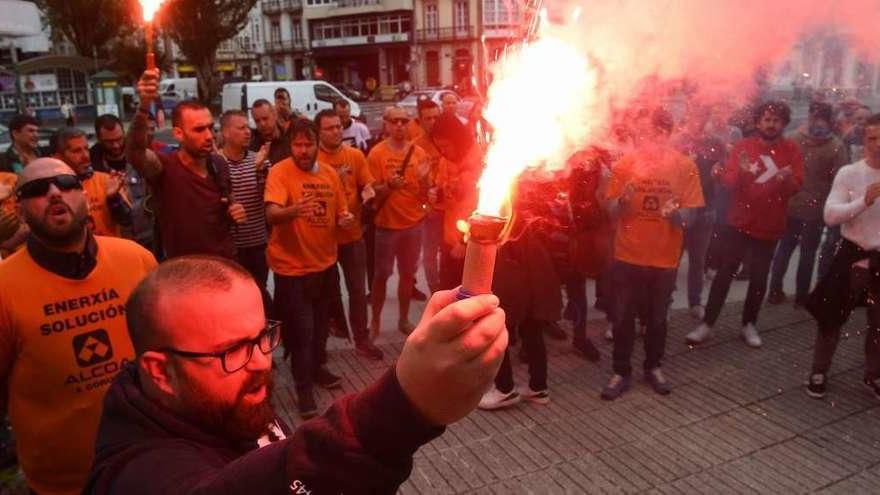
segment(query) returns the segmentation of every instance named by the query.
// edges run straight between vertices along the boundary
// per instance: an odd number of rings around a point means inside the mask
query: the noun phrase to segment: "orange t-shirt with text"
[[[92,228],[93,234],[103,236],[121,237],[121,227],[113,219],[107,204],[106,188],[110,177],[107,173],[95,171],[91,177],[83,181],[83,187],[88,199],[89,213],[89,223]]]
[[[387,229],[398,230],[410,228],[421,222],[426,213],[427,189],[423,187],[418,176],[419,164],[427,159],[427,153],[415,144],[410,143],[401,150],[394,150],[389,146],[387,141],[383,141],[374,147],[367,158],[373,176],[378,182],[387,184],[394,177],[399,175],[405,158],[410,146],[414,147],[411,157],[404,173],[405,182],[403,187],[392,190],[374,219],[375,226]]]
[[[40,267],[25,248],[0,263],[0,349],[0,379],[7,386],[8,412],[16,436],[18,460],[30,484],[40,494],[80,494],[91,467],[104,394],[118,371],[135,356],[127,329],[124,306],[132,290],[157,264],[148,250],[129,240],[97,236],[97,266],[85,279],[75,280],[62,277]]]
[[[621,197],[629,183],[636,189],[629,204],[621,210],[615,235],[614,248],[614,258],[635,265],[668,269],[677,268],[683,247],[683,228],[679,225],[675,225],[661,215],[661,209],[668,199],[676,198],[682,208],[693,208],[705,206],[697,167],[691,159],[669,147],[651,152],[638,150],[620,159],[613,167],[608,187],[605,194],[607,199],[615,199]]]
[[[356,148],[343,144],[341,148],[335,152],[329,153],[323,149],[319,150],[318,159],[319,163],[328,165],[334,168],[338,174],[344,189],[348,211],[355,216],[355,226],[345,229],[337,228],[337,240],[339,244],[346,244],[360,240],[363,236],[363,232],[361,220],[361,200],[359,192],[363,187],[375,181],[372,175],[363,152]]]
[[[296,217],[288,222],[273,226],[267,249],[267,262],[273,272],[286,276],[301,276],[322,271],[337,263],[337,222],[339,215],[347,211],[345,194],[337,172],[327,165],[316,164],[317,170],[303,171],[289,158],[277,163],[270,169],[266,184],[264,202],[286,207],[310,194],[318,204],[317,211],[313,215]]]

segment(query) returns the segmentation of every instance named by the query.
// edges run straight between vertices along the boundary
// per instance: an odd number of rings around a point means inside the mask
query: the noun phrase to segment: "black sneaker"
[[[321,366],[314,374],[313,379],[314,383],[326,389],[331,389],[340,387],[341,383],[341,378],[327,370],[327,369]]]
[[[872,380],[866,378],[864,381],[865,385],[870,388],[876,398],[880,401],[880,378],[876,378]]]
[[[300,417],[305,421],[318,415],[318,411],[314,396],[311,390],[304,392],[297,392],[297,406]]]
[[[820,399],[825,397],[827,382],[826,375],[821,373],[815,373],[810,375],[808,382],[806,391],[809,396],[813,398]]]
[[[383,352],[377,347],[369,341],[364,341],[356,344],[355,349],[357,354],[372,360],[381,361],[383,358]]]
[[[672,388],[668,381],[665,378],[660,368],[659,367],[645,372],[645,379],[656,393],[663,395],[667,395],[671,393]]]
[[[625,377],[615,373],[611,378],[608,383],[603,389],[600,396],[604,400],[613,400],[619,397],[631,387],[631,378],[628,376]]]
[[[574,349],[577,350],[580,355],[590,362],[598,362],[601,356],[598,350],[589,338],[584,339],[575,339],[573,342]]]

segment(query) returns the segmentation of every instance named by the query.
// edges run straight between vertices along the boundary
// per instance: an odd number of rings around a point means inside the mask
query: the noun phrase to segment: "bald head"
[[[217,316],[231,305],[223,303],[225,294],[231,293],[236,285],[251,284],[259,302],[260,294],[250,274],[238,264],[224,258],[208,256],[183,256],[165,262],[143,280],[131,294],[126,307],[126,318],[131,339],[137,355],[164,347],[173,347],[191,350],[203,346],[211,347],[211,342],[196,335],[203,331],[211,334],[217,333],[212,330],[214,324],[209,319]],[[200,304],[199,299],[207,299],[209,304]],[[191,325],[195,327],[190,331],[185,328]]]
[[[397,106],[390,106],[384,111],[383,116],[386,134],[393,140],[401,142],[406,139],[407,124],[409,123],[409,117],[405,108]]]
[[[75,175],[73,169],[59,159],[46,157],[47,158],[38,158],[30,162],[24,169],[18,183],[20,186],[32,180],[37,179],[51,177],[59,175]]]

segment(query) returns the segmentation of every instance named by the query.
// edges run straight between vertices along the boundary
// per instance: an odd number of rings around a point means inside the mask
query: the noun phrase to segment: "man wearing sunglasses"
[[[103,396],[113,377],[135,355],[126,328],[124,303],[135,286],[157,264],[151,254],[134,242],[117,238],[94,236],[87,227],[88,203],[82,184],[72,169],[57,159],[37,158],[24,169],[15,190],[18,212],[31,231],[25,247],[0,264],[0,387],[8,392],[0,397],[0,410],[7,410],[17,438],[17,455],[31,490],[41,494],[78,494],[84,485],[91,463]]]
[[[412,470],[412,457],[418,448],[442,433],[444,428],[472,411],[497,369],[507,343],[504,315],[495,296],[487,295],[456,302],[455,291],[439,291],[429,302],[421,322],[406,341],[397,363],[364,391],[336,400],[324,415],[301,424],[292,435],[275,415],[270,400],[272,393],[272,352],[279,340],[277,323],[265,320],[259,288],[243,268],[225,259],[186,256],[164,263],[137,287],[127,305],[127,319],[138,358],[120,373],[108,393],[96,449],[96,461],[85,494],[223,493],[227,494],[346,493],[394,493]]]
[[[382,312],[386,295],[387,282],[392,274],[395,258],[399,272],[398,292],[399,306],[398,330],[407,335],[413,328],[409,320],[409,310],[414,288],[422,240],[422,226],[426,211],[427,196],[430,185],[430,160],[424,150],[407,139],[407,126],[410,120],[405,109],[401,107],[388,107],[383,116],[387,138],[372,149],[368,157],[371,172],[376,181],[374,185],[377,195],[374,205],[375,213],[374,269],[371,293],[372,316],[371,325],[371,336],[375,339],[380,332]]]
[[[158,207],[157,214],[160,235],[165,255],[169,258],[190,254],[211,254],[235,259],[237,254],[232,235],[234,226],[245,222],[247,217],[243,204],[234,201],[231,192],[230,176],[227,163],[215,150],[212,114],[206,106],[195,101],[184,101],[176,105],[172,113],[173,135],[180,144],[180,149],[172,153],[155,152],[149,149],[149,104],[158,98],[159,70],[153,69],[144,72],[137,84],[141,105],[130,127],[126,156],[134,168],[147,180],[154,192]]]

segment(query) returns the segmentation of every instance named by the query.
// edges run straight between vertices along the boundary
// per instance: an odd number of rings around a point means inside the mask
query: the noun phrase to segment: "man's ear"
[[[163,393],[172,396],[177,396],[175,371],[167,355],[161,352],[147,351],[142,354],[138,359],[138,366],[142,380],[147,380],[157,389]]]
[[[173,127],[172,130],[173,135],[178,142],[182,142],[184,138],[183,130],[181,128],[177,127]]]

